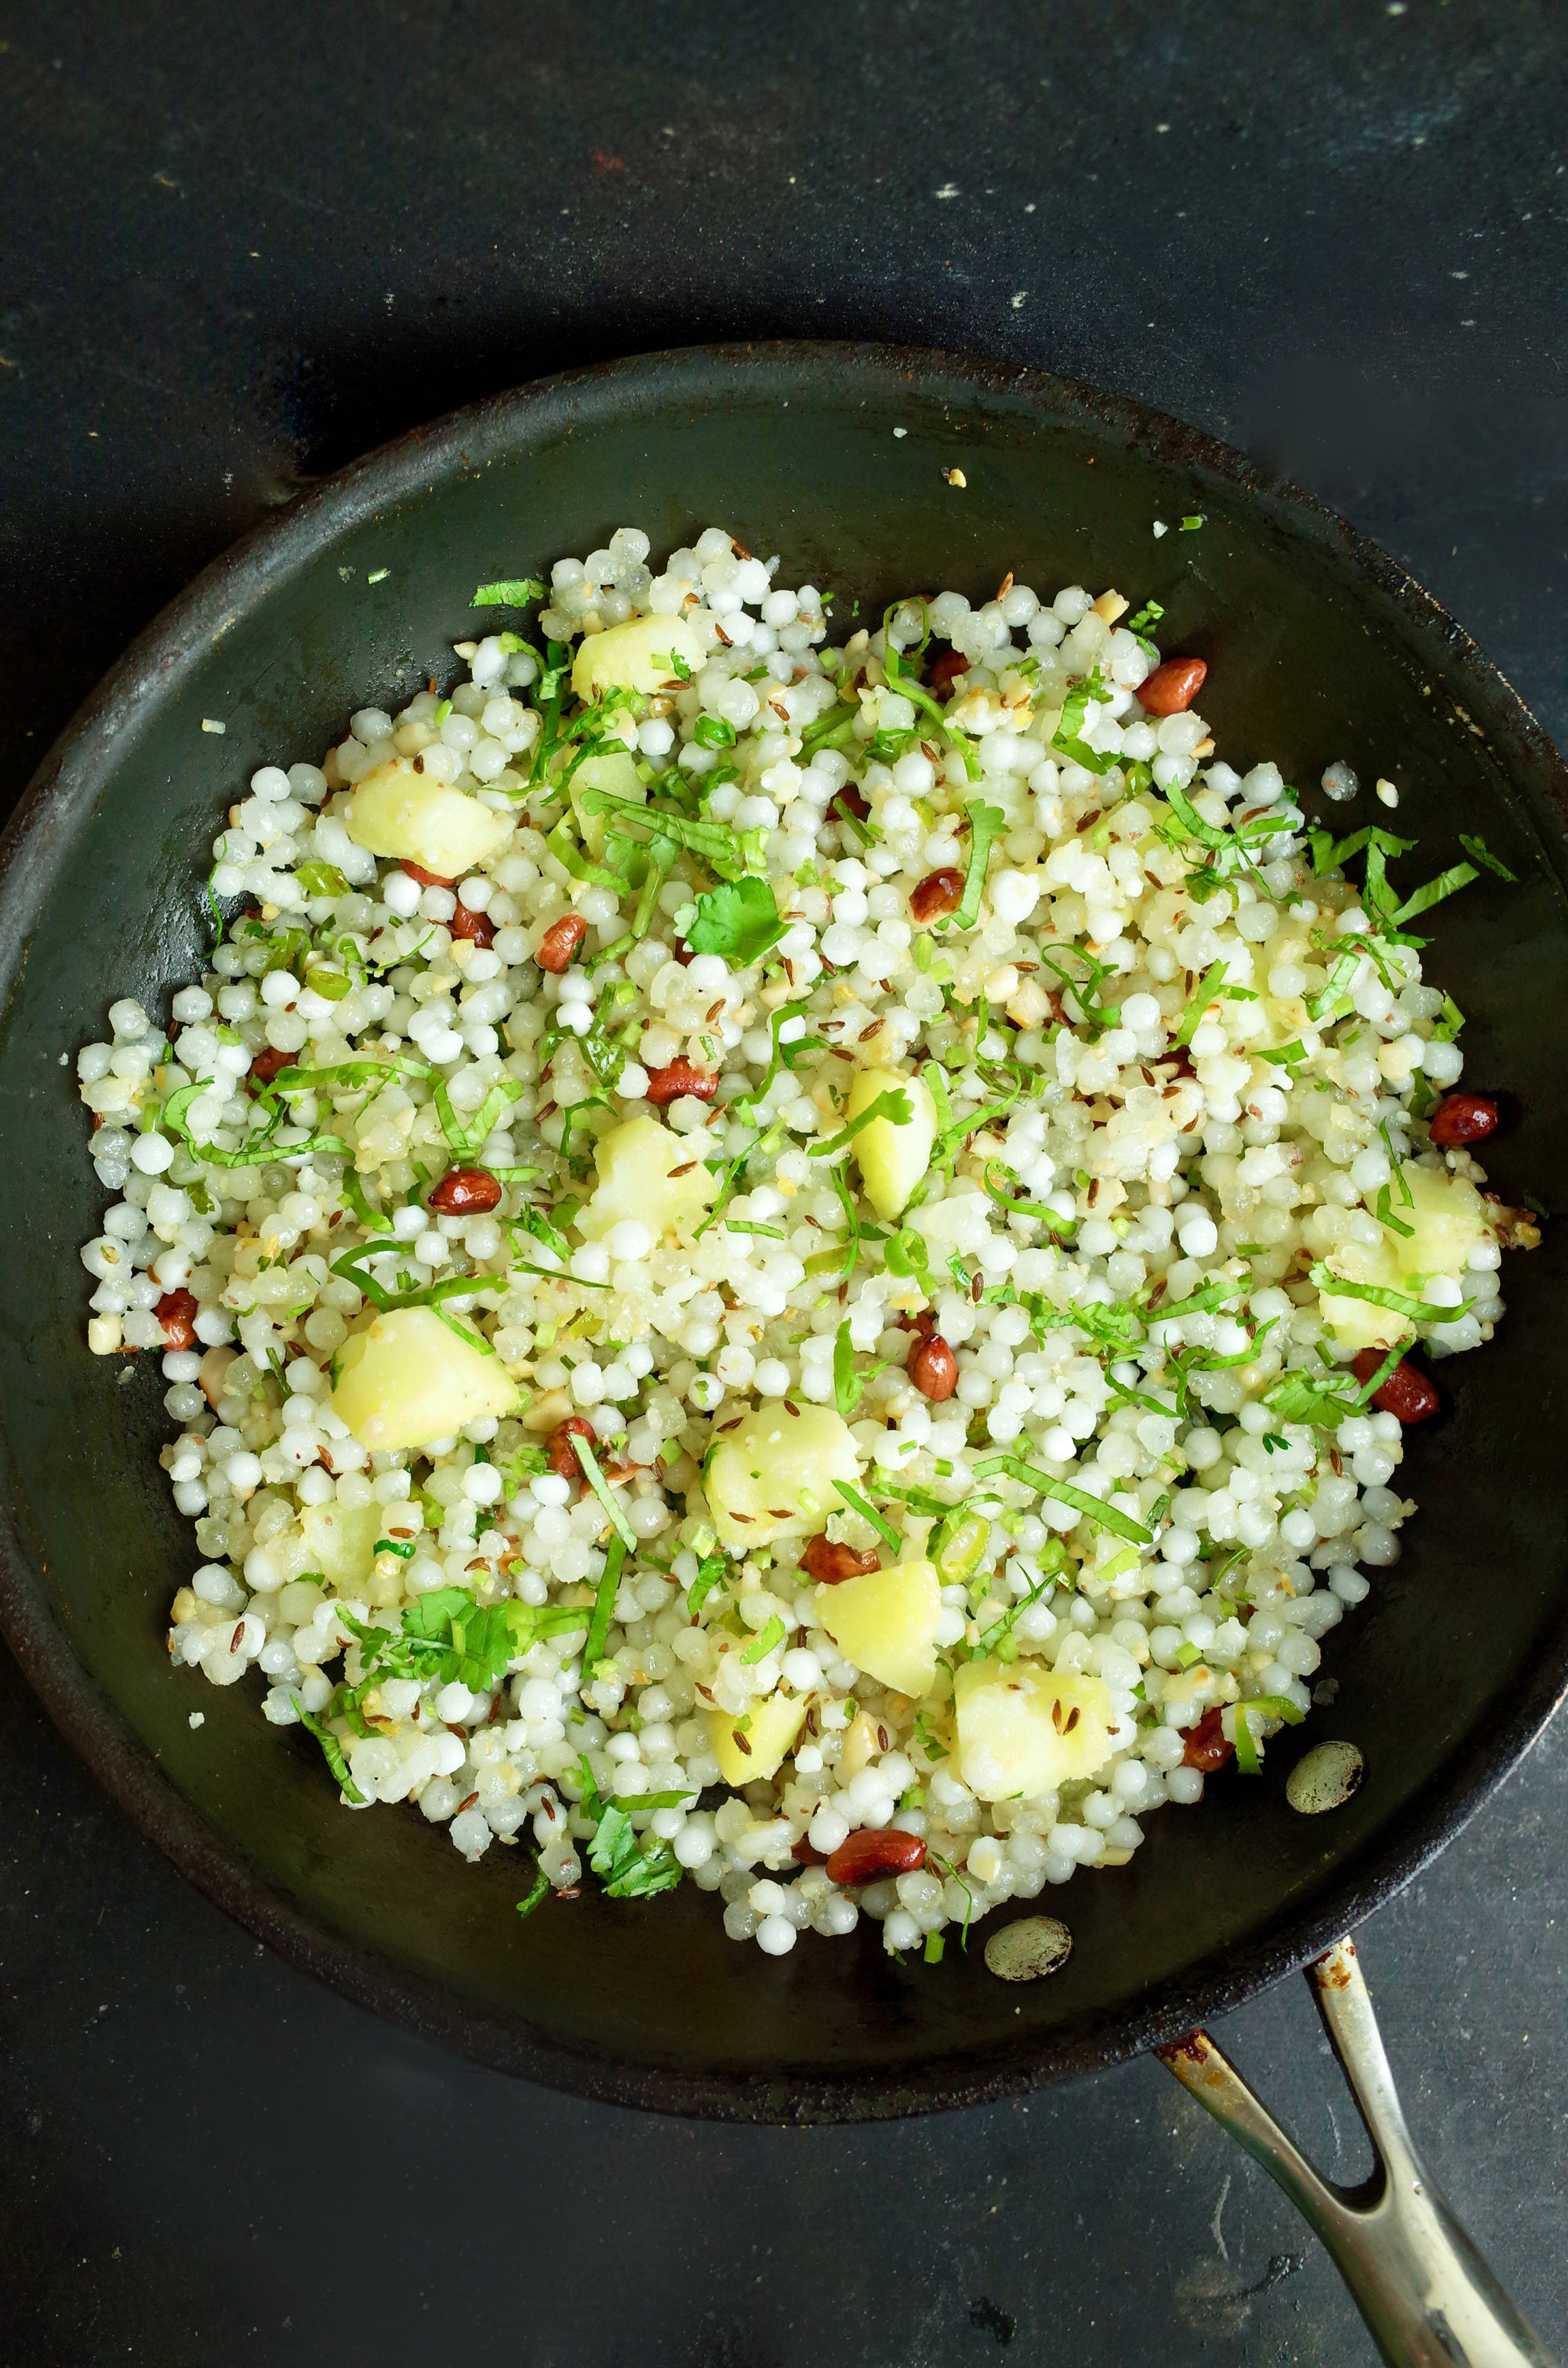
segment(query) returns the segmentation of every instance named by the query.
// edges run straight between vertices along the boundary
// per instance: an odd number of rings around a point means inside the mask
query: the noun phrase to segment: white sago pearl
[[[794,1925],[786,1916],[775,1914],[766,1917],[756,1930],[755,1936],[757,1945],[766,1953],[778,1957],[787,1953],[795,1946],[797,1932]]]
[[[993,910],[998,918],[1017,927],[1028,918],[1039,901],[1042,883],[1040,874],[1006,868],[997,872],[989,882],[988,893]]]
[[[175,1144],[166,1137],[156,1133],[137,1137],[131,1153],[131,1162],[141,1172],[152,1176],[165,1172],[172,1163],[175,1154]]]

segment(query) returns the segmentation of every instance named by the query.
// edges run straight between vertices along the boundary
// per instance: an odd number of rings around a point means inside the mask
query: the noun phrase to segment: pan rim
[[[1315,1955],[1412,1881],[1462,1829],[1528,1751],[1568,1690],[1568,1604],[1557,1617],[1526,1687],[1508,1707],[1468,1732],[1421,1806],[1392,1820],[1301,1918],[1282,1910],[1265,1932],[1219,1964],[1176,1975],[1106,2027],[983,2058],[948,2053],[905,2068],[861,2068],[830,2077],[727,2075],[578,2051],[407,1970],[317,1923],[271,1887],[175,1787],[76,1656],[49,1602],[7,1495],[0,1507],[0,1630],[61,1733],[138,1829],[205,1894],[290,1961],[366,2006],[474,2061],[598,2101],[727,2121],[846,2122],[890,2118],[995,2100],[1142,2054],[1233,2008]],[[1444,662],[1487,713],[1511,766],[1534,777],[1529,798],[1568,818],[1568,767],[1517,691],[1462,627],[1392,558],[1315,497],[1170,415],[1046,371],[932,349],[869,343],[780,340],[678,347],[554,374],[460,409],[381,446],[323,480],[219,556],[140,633],[68,723],[37,770],[0,842],[0,993],[9,996],[51,860],[113,759],[112,744],[270,581],[327,548],[341,533],[452,473],[506,457],[536,436],[688,398],[708,404],[722,373],[859,375],[884,400],[918,381],[966,403],[1018,405],[1047,423],[1108,433],[1166,462],[1199,470],[1290,516],[1288,530],[1329,551],[1360,585],[1442,645]]]

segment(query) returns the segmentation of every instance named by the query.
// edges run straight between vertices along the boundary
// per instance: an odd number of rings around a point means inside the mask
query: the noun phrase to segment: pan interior
[[[1402,784],[1401,824],[1439,867],[1478,828],[1521,882],[1473,891],[1440,909],[1428,969],[1468,1013],[1466,1082],[1507,1088],[1520,1118],[1488,1162],[1499,1191],[1551,1198],[1563,1158],[1561,1016],[1568,1002],[1562,873],[1562,768],[1501,680],[1426,598],[1298,495],[1253,484],[1241,465],[1171,424],[1055,385],[915,358],[824,347],[669,357],[527,391],[365,462],[222,564],[148,637],[54,755],[12,845],[1,951],[8,973],[0,1071],[17,1172],[0,1207],[0,1395],[12,1537],[6,1583],[8,1629],[62,1724],[167,1848],[233,1907],[323,1972],[479,2055],[564,2085],[705,2111],[888,2112],[957,2100],[1113,2055],[1238,1994],[1378,1898],[1448,1834],[1544,1714],[1565,1667],[1563,1512],[1552,1404],[1566,1294],[1555,1245],[1506,1267],[1507,1316],[1492,1348],[1449,1367],[1456,1405],[1402,1467],[1420,1508],[1399,1563],[1324,1644],[1335,1700],[1256,1782],[1218,1782],[1198,1814],[1166,1808],[1133,1864],[1041,1898],[1075,1936],[1065,1972],[1023,1990],[987,1976],[977,1947],[930,1970],[887,1962],[874,1929],[773,1962],[723,1939],[716,1902],[686,1888],[645,1907],[585,1896],[518,1921],[528,1860],[499,1847],[475,1870],[413,1812],[345,1815],[311,1745],[264,1725],[254,1683],[222,1692],[169,1668],[163,1641],[169,1596],[199,1558],[156,1463],[170,1429],[153,1360],[93,1360],[82,1346],[87,1283],[75,1253],[102,1215],[66,1053],[99,1033],[108,1002],[131,990],[159,1016],[210,942],[200,882],[224,814],[256,765],[318,757],[356,706],[403,702],[431,676],[449,683],[472,585],[536,573],[635,522],[661,553],[712,521],[870,616],[894,593],[955,585],[978,601],[1009,570],[1047,595],[1074,581],[1164,603],[1163,645],[1208,659],[1204,708],[1237,768],[1270,757],[1305,786],[1335,758]],[[1331,1819],[1292,1814],[1283,1782],[1295,1751],[1330,1734],[1359,1745],[1370,1772],[1358,1796]],[[1154,539],[1152,521],[1199,514],[1201,530]]]

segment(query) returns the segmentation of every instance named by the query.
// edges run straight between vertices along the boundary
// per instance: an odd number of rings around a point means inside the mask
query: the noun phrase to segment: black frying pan
[[[1551,1199],[1565,1156],[1562,1016],[1568,995],[1563,763],[1497,672],[1401,569],[1308,499],[1174,421],[1038,374],[887,348],[766,345],[654,357],[549,381],[408,437],[314,490],[208,572],[138,643],[47,759],[3,847],[1,1081],[15,1185],[0,1201],[0,1619],[58,1724],[142,1828],[256,1934],[365,2002],[484,2062],[571,2090],[664,2110],[758,2120],[874,2117],[981,2100],[1166,2042],[1312,1956],[1407,1880],[1457,1831],[1540,1731],[1568,1672],[1568,1584],[1556,1395],[1567,1296],[1556,1242],[1506,1268],[1507,1317],[1494,1346],[1446,1368],[1447,1416],[1415,1441],[1403,1481],[1422,1503],[1402,1561],[1326,1643],[1335,1703],[1271,1751],[1262,1781],[1219,1778],[1199,1811],[1165,1810],[1134,1863],[1042,1899],[1074,1931],[1072,1961],[1052,1981],[1013,1987],[952,1948],[939,1969],[891,1964],[873,1932],[771,1961],[723,1939],[715,1903],[689,1887],[644,1906],[586,1895],[519,1921],[520,1858],[496,1849],[474,1870],[413,1813],[345,1814],[311,1744],[266,1725],[253,1684],[221,1692],[168,1666],[162,1642],[170,1591],[198,1557],[155,1461],[168,1427],[152,1360],[121,1370],[85,1353],[80,1243],[97,1230],[103,1197],[84,1155],[85,1118],[60,1055],[98,1032],[108,1000],[130,988],[159,1014],[208,943],[199,877],[222,812],[257,763],[316,757],[368,698],[392,705],[451,667],[474,583],[536,571],[636,521],[661,552],[712,520],[844,598],[956,584],[978,598],[1007,569],[1047,590],[1074,579],[1165,603],[1164,644],[1209,660],[1203,707],[1239,764],[1272,756],[1310,792],[1332,758],[1402,783],[1401,827],[1418,830],[1437,869],[1477,826],[1522,882],[1474,890],[1441,908],[1434,971],[1469,1015],[1468,1076],[1517,1097],[1517,1126],[1487,1147],[1496,1186]],[[1305,1819],[1285,1804],[1292,1757],[1326,1734],[1360,1746],[1369,1779],[1337,1814]],[[1151,521],[1201,513],[1202,530],[1153,539]]]

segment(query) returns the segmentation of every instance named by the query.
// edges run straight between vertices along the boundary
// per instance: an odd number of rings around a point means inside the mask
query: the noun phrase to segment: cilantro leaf
[[[1188,1046],[1210,1003],[1217,997],[1225,977],[1227,966],[1224,960],[1213,963],[1202,976],[1183,1011],[1172,1042],[1176,1046]]]
[[[630,1527],[625,1512],[616,1499],[606,1480],[591,1448],[582,1435],[573,1434],[572,1445],[585,1479],[626,1550],[635,1553],[637,1541]]]
[[[868,1383],[885,1368],[884,1363],[879,1362],[869,1374],[858,1374],[855,1370],[849,1322],[846,1317],[836,1330],[833,1366],[836,1409],[842,1419],[850,1420],[859,1406]]]
[[[885,1120],[897,1126],[908,1124],[914,1115],[911,1097],[902,1089],[890,1088],[878,1095],[860,1113],[835,1136],[812,1145],[809,1156],[813,1158],[832,1156],[844,1149],[867,1127],[876,1120]]]
[[[546,586],[541,580],[529,577],[521,579],[506,579],[476,587],[470,603],[471,607],[496,605],[522,606],[544,597]]]
[[[1387,1308],[1417,1324],[1446,1325],[1456,1323],[1471,1303],[1466,1300],[1454,1307],[1426,1302],[1397,1291],[1354,1282],[1336,1276],[1322,1261],[1312,1264],[1309,1279],[1318,1290],[1327,1295],[1357,1299]]]
[[[292,1699],[301,1724],[318,1743],[329,1767],[346,1798],[356,1805],[365,1805],[365,1796],[359,1792],[351,1776],[341,1743],[320,1720],[306,1709],[297,1694]]]
[[[1152,1533],[1128,1515],[1109,1506],[1097,1497],[1037,1470],[1015,1456],[1002,1455],[975,1465],[975,1476],[981,1479],[1003,1473],[1048,1498],[1056,1498],[1088,1518],[1092,1525],[1109,1531],[1141,1548],[1153,1543]]]
[[[750,875],[697,898],[696,917],[687,934],[687,942],[695,953],[722,955],[734,968],[743,969],[754,964],[786,934],[786,925],[779,916],[773,889],[766,880]]]
[[[667,1842],[639,1842],[627,1812],[613,1804],[602,1804],[589,1777],[583,1804],[597,1819],[589,1857],[590,1867],[604,1879],[607,1895],[612,1897],[644,1897],[676,1887],[683,1871]]]
[[[758,1663],[784,1639],[788,1632],[781,1618],[774,1614],[740,1656],[744,1664],[754,1666]]]
[[[737,833],[729,825],[656,809],[593,786],[575,792],[584,812],[617,816],[621,829],[675,840],[699,859],[722,881],[738,882],[748,874],[760,874],[766,867],[762,843],[766,834],[759,829]]]
[[[971,848],[964,889],[960,904],[951,918],[951,928],[960,931],[972,927],[977,919],[985,883],[991,844],[1009,829],[1004,810],[980,800],[971,800],[966,809],[971,824]]]
[[[1293,1725],[1301,1724],[1304,1714],[1294,1702],[1282,1696],[1265,1696],[1236,1704],[1233,1716],[1236,1767],[1241,1773],[1255,1775],[1260,1773],[1260,1760],[1251,1724],[1253,1714]]]
[[[1471,862],[1490,871],[1511,884],[1517,884],[1517,876],[1488,849],[1483,839],[1478,837],[1460,833],[1460,844]]]
[[[1466,861],[1447,869],[1415,891],[1391,915],[1394,927],[1399,928],[1469,884],[1480,876],[1477,868]],[[1369,855],[1369,884],[1371,880],[1373,866]]]
[[[690,1587],[687,1599],[687,1612],[695,1618],[702,1603],[716,1586],[723,1584],[724,1558],[721,1554],[713,1554],[703,1558],[699,1563],[697,1576]]]
[[[898,1533],[876,1510],[869,1501],[857,1490],[843,1482],[835,1480],[834,1484],[836,1492],[844,1502],[869,1522],[890,1550],[896,1554],[901,1549],[902,1543]]]
[[[527,1917],[540,1906],[550,1891],[551,1886],[548,1878],[539,1867],[536,1860],[536,1874],[534,1883],[526,1897],[516,1903],[516,1909],[520,1917]]]
[[[1089,747],[1080,735],[1090,705],[1106,688],[1097,668],[1071,690],[1063,705],[1051,745],[1088,772],[1103,776],[1119,761],[1116,756],[1103,754]]]
[[[583,1669],[592,1672],[603,1655],[627,1550],[621,1535],[613,1534],[608,1543],[606,1564],[597,1592],[582,1656]]]

